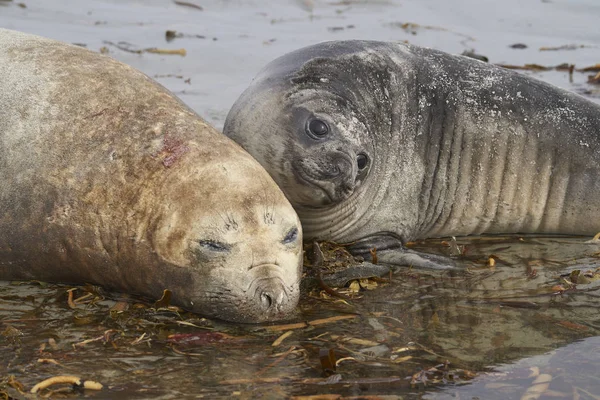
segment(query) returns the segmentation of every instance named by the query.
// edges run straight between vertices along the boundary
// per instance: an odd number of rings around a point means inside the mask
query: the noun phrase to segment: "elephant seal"
[[[375,248],[380,262],[427,267],[446,267],[450,261],[405,250],[404,243],[420,238],[491,233],[539,233],[592,234],[600,230],[600,106],[581,97],[532,78],[472,59],[405,44],[368,41],[332,41],[310,46],[282,56],[266,66],[231,108],[223,132],[243,146],[267,169],[299,213],[306,237],[353,243],[351,250],[356,254],[368,255],[369,248]]]
[[[0,280],[34,280],[99,284],[108,288],[158,298],[166,288],[172,291],[172,303],[204,315],[237,322],[260,322],[284,318],[297,306],[302,262],[302,232],[296,212],[265,170],[235,143],[214,129],[159,84],[127,65],[79,47],[0,28]]]

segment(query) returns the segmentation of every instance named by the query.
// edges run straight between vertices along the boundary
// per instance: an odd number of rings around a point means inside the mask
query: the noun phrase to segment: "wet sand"
[[[287,0],[267,2],[240,0],[209,0],[189,2],[201,6],[202,10],[165,0],[132,1],[104,0],[22,0],[26,8],[18,6],[20,0],[5,3],[0,1],[0,27],[24,31],[68,42],[82,44],[95,51],[107,46],[110,55],[139,69],[158,80],[214,125],[220,128],[229,108],[259,70],[271,60],[294,49],[327,40],[350,39],[392,40],[408,42],[459,54],[468,49],[489,57],[490,62],[520,65],[533,63],[548,66],[570,63],[579,68],[600,63],[600,30],[597,26],[600,13],[600,4],[594,0],[577,0],[530,1],[518,0],[495,1],[461,0],[449,2],[441,0],[410,1],[374,0]],[[534,75],[555,84],[588,95],[600,103],[600,87],[586,84],[588,74],[574,73],[574,84],[569,83],[568,73],[551,71]],[[129,44],[132,49],[157,48],[186,50],[187,56],[129,53],[105,42]],[[165,36],[167,29],[187,35],[167,43]],[[543,47],[556,47],[574,44],[574,50],[539,51]],[[514,49],[509,46],[517,43],[526,44],[526,49]]]

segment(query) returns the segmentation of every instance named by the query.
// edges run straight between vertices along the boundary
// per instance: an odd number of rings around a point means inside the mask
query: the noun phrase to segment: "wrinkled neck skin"
[[[298,208],[307,237],[321,237],[348,242],[360,239],[370,244],[377,243],[393,248],[385,238],[396,238],[403,243],[418,238],[457,236],[487,233],[548,233],[593,234],[600,228],[595,218],[590,218],[589,210],[599,209],[600,139],[594,132],[600,132],[600,107],[576,95],[537,80],[463,57],[453,56],[434,50],[400,46],[397,50],[401,56],[396,58],[388,88],[390,99],[389,113],[380,113],[378,118],[388,118],[389,128],[383,124],[371,132],[375,146],[374,165],[363,185],[344,202],[316,209]],[[378,119],[370,119],[369,124],[377,127]]]
[[[600,227],[595,218],[590,218],[592,210],[599,209],[600,173],[600,107],[582,97],[529,77],[464,57],[450,55],[434,50],[414,48],[414,52],[421,58],[417,87],[419,124],[416,131],[424,140],[419,142],[425,172],[419,196],[418,223],[414,231],[414,238],[505,233],[595,234]]]

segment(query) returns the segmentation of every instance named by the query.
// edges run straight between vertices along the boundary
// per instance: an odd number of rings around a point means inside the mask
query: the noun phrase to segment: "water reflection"
[[[598,266],[598,245],[582,243],[584,239],[534,238],[517,239],[509,238],[494,238],[480,241],[470,240],[467,245],[469,260],[464,260],[467,273],[454,276],[441,275],[425,277],[420,273],[416,278],[408,274],[402,284],[390,286],[369,294],[365,299],[366,307],[372,312],[383,309],[388,315],[404,321],[410,321],[413,328],[419,328],[418,339],[435,348],[443,349],[445,354],[479,368],[486,365],[511,361],[527,355],[539,354],[579,338],[597,335],[600,322],[599,279],[560,293],[562,277],[574,270],[595,270]],[[491,255],[495,255],[496,262],[494,268],[483,264]]]
[[[552,376],[552,384],[543,390],[573,393],[575,387],[599,395],[600,386],[596,376],[600,361],[597,350],[600,326],[600,292],[597,274],[570,287],[570,271],[595,272],[600,264],[598,258],[599,246],[576,238],[497,237],[457,241],[466,248],[462,271],[442,272],[400,270],[389,283],[378,281],[376,290],[362,290],[350,300],[331,298],[317,289],[303,298],[295,325],[243,326],[202,319],[194,315],[164,309],[156,311],[136,304],[136,299],[102,298],[90,288],[76,289],[73,309],[69,305],[66,286],[1,283],[0,288],[0,317],[2,321],[0,349],[0,377],[13,376],[27,388],[50,376],[72,374],[99,381],[106,386],[97,398],[177,398],[189,395],[229,396],[235,393],[251,397],[280,398],[294,395],[331,394],[350,395],[411,393],[416,396],[442,389],[436,396],[475,396],[502,386],[502,393],[525,393],[537,380]],[[338,364],[325,378],[321,358],[331,348]],[[416,244],[419,249],[441,253],[448,250],[439,240]],[[173,340],[173,334],[192,334],[193,341]],[[5,384],[1,387],[13,396],[19,393]],[[220,332],[217,341],[205,332]],[[528,367],[537,367],[537,375],[533,376]],[[497,261],[490,267],[490,254]],[[91,290],[92,295],[77,302]],[[272,344],[285,333],[279,343]]]
[[[526,398],[535,399],[537,395],[545,394],[549,398],[597,399],[600,386],[600,370],[599,359],[600,337],[593,337],[580,340],[542,355],[526,358],[513,364],[498,366],[493,371],[482,375],[476,378],[468,385],[464,387],[447,388],[424,396],[424,398],[441,399],[474,398],[478,397],[488,399]]]

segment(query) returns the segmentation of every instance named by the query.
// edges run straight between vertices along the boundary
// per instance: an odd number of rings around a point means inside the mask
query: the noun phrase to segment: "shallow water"
[[[483,1],[477,0],[415,0],[403,1],[381,0],[286,0],[276,1],[226,0],[196,0],[203,10],[178,5],[167,0],[14,0],[8,3],[0,0],[0,27],[20,30],[69,42],[83,44],[94,51],[107,46],[110,55],[133,66],[154,77],[217,127],[221,127],[229,108],[259,70],[271,60],[294,49],[326,40],[351,39],[397,40],[457,53],[469,50],[488,56],[490,62],[520,65],[532,63],[550,66],[568,63],[581,68],[599,63],[600,30],[597,22],[600,15],[600,4],[594,0],[554,0],[550,2],[526,0]],[[583,93],[600,102],[600,86],[586,84],[588,73],[575,73],[572,85],[566,72],[550,71],[534,75],[558,85]],[[132,49],[158,48],[165,49],[187,49],[186,57],[151,54],[133,54],[106,43],[128,42]],[[584,46],[574,50],[538,51],[542,47],[555,47],[564,45]],[[167,30],[174,30],[188,36],[167,42],[164,35]],[[528,45],[527,49],[515,49],[508,47],[516,43]],[[405,23],[419,25],[402,28]],[[27,7],[18,7],[20,1]]]
[[[0,389],[17,398],[25,397],[5,382],[11,375],[27,389],[47,377],[74,374],[106,385],[101,392],[63,393],[67,397],[91,396],[101,398],[263,397],[270,398],[321,394],[358,395],[383,394],[414,398],[519,398],[528,390],[543,390],[533,381],[551,378],[545,396],[562,393],[568,398],[599,396],[600,294],[597,281],[566,287],[560,276],[576,269],[595,271],[599,266],[599,245],[582,244],[580,239],[506,237],[468,241],[467,256],[460,259],[467,270],[452,274],[402,270],[394,275],[391,283],[379,282],[375,290],[362,290],[350,300],[330,298],[315,289],[304,297],[294,322],[348,316],[344,319],[301,327],[270,328],[229,324],[167,310],[154,311],[129,300],[95,294],[69,308],[65,286],[0,283]],[[351,1],[287,0],[268,2],[242,0],[197,1],[202,10],[164,0],[38,0],[0,1],[0,27],[20,30],[83,45],[97,51],[106,46],[110,55],[138,68],[158,80],[214,125],[221,128],[229,107],[262,66],[274,58],[296,48],[325,40],[352,39],[403,40],[456,53],[471,49],[496,63],[589,66],[600,62],[600,4],[594,0],[506,1],[499,2],[475,0]],[[600,101],[600,86],[586,83],[589,73],[574,72],[572,84],[567,72],[549,71],[533,75]],[[167,339],[170,334],[220,331],[234,337],[212,343],[205,334],[189,346]],[[339,363],[336,373],[325,379],[319,354],[332,348]],[[130,50],[150,48],[185,49],[187,56],[130,53],[114,45]],[[445,254],[449,250],[437,240],[416,246]],[[188,36],[166,42],[165,30],[174,30]],[[556,47],[575,44],[574,50],[539,51],[540,47]],[[293,332],[277,346],[271,345],[283,332]],[[496,255],[496,266],[487,265],[489,255]],[[74,293],[75,299],[88,293],[80,287]],[[525,49],[509,48],[514,43],[527,44]]]
[[[452,272],[421,272],[404,269],[393,275],[392,280],[364,281],[360,291],[343,290],[348,299],[338,299],[313,286],[303,297],[297,315],[293,320],[266,326],[240,325],[202,319],[195,315],[167,309],[156,310],[114,294],[108,297],[89,288],[77,288],[69,306],[68,287],[33,283],[0,283],[0,318],[2,322],[0,353],[0,376],[12,376],[27,389],[53,375],[75,375],[105,384],[101,392],[84,391],[86,395],[98,398],[179,398],[198,395],[209,397],[272,398],[324,394],[350,396],[384,394],[405,398],[440,397],[518,398],[534,386],[535,379],[552,379],[542,391],[547,395],[559,393],[568,398],[594,398],[600,394],[599,368],[600,309],[600,245],[584,243],[581,238],[490,237],[458,241],[465,254],[459,258],[466,269]],[[439,240],[417,243],[417,248],[448,255],[448,246]],[[572,270],[588,271],[591,278],[570,286],[568,277]],[[332,348],[336,371],[320,358]],[[5,384],[0,388],[16,398],[21,398],[17,390]],[[283,334],[289,335],[278,344],[273,342]],[[489,264],[490,255],[496,260],[493,266]]]

